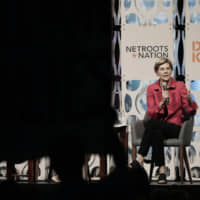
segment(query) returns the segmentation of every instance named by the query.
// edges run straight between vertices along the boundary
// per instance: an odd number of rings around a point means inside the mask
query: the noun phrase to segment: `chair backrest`
[[[149,119],[150,119],[147,113],[147,111],[144,116],[143,120],[138,120],[131,124],[131,129],[132,143],[135,147],[136,146],[140,145],[142,137],[143,137],[144,129],[145,131],[145,126]]]
[[[180,144],[184,145],[185,146],[190,146],[192,137],[194,122],[194,116],[190,116],[188,120],[184,121],[183,125],[182,126],[179,134]]]
[[[181,145],[186,146],[190,146],[192,137],[194,121],[194,116],[189,116],[188,120],[184,121],[184,122],[181,127],[180,131],[179,136],[178,138],[170,138],[165,140],[164,142],[164,146],[179,146]]]

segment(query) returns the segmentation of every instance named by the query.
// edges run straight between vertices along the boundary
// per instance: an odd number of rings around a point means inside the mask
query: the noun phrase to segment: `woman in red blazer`
[[[155,163],[156,166],[159,166],[159,174],[158,183],[166,183],[164,151],[163,143],[164,139],[171,138],[176,138],[179,136],[180,128],[184,120],[183,107],[188,115],[195,115],[197,107],[197,104],[191,99],[189,90],[188,92],[185,85],[183,82],[174,80],[171,76],[173,70],[173,66],[170,60],[166,58],[163,58],[154,64],[154,70],[156,74],[159,78],[156,82],[148,86],[147,91],[147,112],[150,118],[152,118],[148,121],[138,154],[136,160],[143,167],[144,158],[147,154],[150,146],[152,146],[152,150]]]

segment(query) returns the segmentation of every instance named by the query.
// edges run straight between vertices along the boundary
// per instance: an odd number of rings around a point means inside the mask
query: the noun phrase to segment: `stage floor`
[[[71,187],[70,183],[66,184],[50,182],[46,182],[40,181],[36,183],[32,184],[25,182],[20,181],[18,182],[11,183],[4,181],[0,181],[0,194],[5,195],[4,199],[10,199],[16,198],[29,200],[36,199],[48,200],[55,199],[62,199],[61,197],[64,193],[68,198],[69,193],[71,198],[75,194],[77,195],[80,191],[80,196],[88,197],[88,195],[91,195],[89,199],[101,199],[96,197],[105,190],[101,190],[101,186],[93,182],[86,184],[86,187],[80,188],[80,185],[75,184]],[[163,194],[165,197],[175,191],[178,195],[178,193],[185,197],[180,200],[192,200],[199,196],[200,196],[200,181],[194,181],[192,185],[190,182],[184,182],[182,185],[180,182],[170,181],[166,184],[159,184],[158,185],[156,181],[152,181],[150,185],[150,190],[151,196],[150,200],[156,200],[160,199],[164,200],[169,198],[163,198]],[[173,198],[169,200],[179,200],[179,198]],[[131,193],[132,191],[134,195],[134,188],[131,188]],[[119,192],[121,196],[121,193],[116,190],[115,195]]]
[[[200,181],[193,181],[192,185],[189,181],[182,182],[184,183],[182,185],[181,182],[173,181],[168,181],[167,184],[158,184],[157,181],[153,181],[149,184],[152,186],[158,186],[163,187],[167,186],[165,187],[170,186],[176,185],[183,186],[200,186]]]
[[[182,184],[180,182],[170,181],[169,180],[167,184],[159,184],[155,181],[152,181],[151,185],[150,183],[151,196],[151,200],[162,200],[166,199],[175,200],[193,200],[198,198],[199,196],[200,198],[200,181],[193,181],[192,185],[189,181],[187,181]],[[165,196],[169,197],[170,195],[170,198],[166,198]]]

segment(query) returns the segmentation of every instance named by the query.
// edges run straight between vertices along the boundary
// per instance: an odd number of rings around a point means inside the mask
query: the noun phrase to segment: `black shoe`
[[[166,184],[167,183],[166,174],[162,173],[160,174],[159,175],[158,180],[158,184]]]

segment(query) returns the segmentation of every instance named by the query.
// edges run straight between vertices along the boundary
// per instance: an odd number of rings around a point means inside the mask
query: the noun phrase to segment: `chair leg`
[[[49,171],[48,176],[48,181],[51,181],[53,171],[52,162],[50,159]]]
[[[181,184],[183,184],[183,156],[184,148],[181,144],[179,148],[180,162],[180,172],[181,180]]]
[[[190,168],[188,159],[186,151],[186,149],[184,146],[183,151],[183,156],[186,166],[189,177],[190,182],[192,185],[192,178]]]
[[[39,165],[39,161],[36,159],[32,159],[34,160],[28,160],[28,182],[31,183],[35,183],[37,181],[38,173]]]
[[[107,169],[107,158],[106,154],[101,154],[100,157],[100,179],[104,179],[107,173],[106,171]]]
[[[7,180],[12,181],[10,180],[14,180],[14,175],[13,177],[14,169],[14,163],[10,161],[7,161]]]
[[[136,160],[136,146],[133,145],[132,148],[132,160]]]
[[[89,171],[89,167],[88,162],[90,158],[90,154],[86,154],[88,155],[85,155],[84,167],[85,179],[88,181],[90,181]]]
[[[154,165],[154,161],[152,159],[150,167],[149,180],[149,184],[151,182],[152,178],[153,171]]]
[[[33,183],[34,181],[34,161],[32,160],[28,160],[28,181],[29,183]]]
[[[35,160],[34,161],[34,182],[36,182],[39,175],[39,160],[37,159]]]

